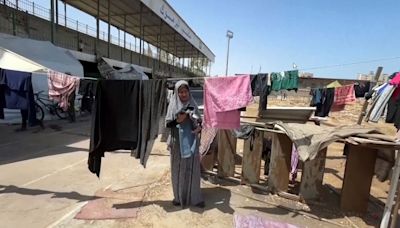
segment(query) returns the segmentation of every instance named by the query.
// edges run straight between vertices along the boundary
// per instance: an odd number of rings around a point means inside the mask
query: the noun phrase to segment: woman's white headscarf
[[[200,116],[197,103],[196,103],[191,94],[190,91],[188,82],[183,80],[180,80],[175,84],[174,93],[171,98],[170,101],[167,112],[166,117],[166,122],[168,122],[172,121],[176,119],[178,113],[184,108],[189,106],[194,108],[193,112],[199,116]],[[181,86],[185,86],[188,88],[190,97],[188,101],[184,103],[181,101],[178,95],[178,91]]]

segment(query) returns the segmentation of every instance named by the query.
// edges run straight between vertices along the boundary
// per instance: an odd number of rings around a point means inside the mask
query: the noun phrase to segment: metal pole
[[[123,59],[123,49],[121,44],[120,33],[120,29],[118,29],[118,44],[120,48],[121,62]]]
[[[167,55],[167,59],[168,69],[168,73],[171,74],[171,65],[169,61],[169,58],[170,54],[168,51]],[[170,50],[170,43],[168,40],[167,44],[167,48],[169,52]]]
[[[64,0],[64,17],[65,27],[67,27],[67,4]]]
[[[32,14],[35,15],[35,4],[36,3],[32,2]]]
[[[390,216],[393,205],[395,195],[397,188],[399,178],[400,174],[400,155],[398,151],[397,152],[397,156],[392,176],[390,188],[384,210],[383,216],[381,221],[380,228],[387,228],[389,224]]]
[[[158,61],[158,66],[159,64],[158,68],[162,67],[161,66],[161,41],[162,35],[161,37],[162,31],[162,25],[163,21],[161,19],[160,21],[159,35],[158,38],[159,38],[158,43],[158,54],[159,52]]]
[[[227,52],[226,67],[226,71],[225,76],[228,76],[228,69],[229,55],[230,41],[230,37],[228,37],[228,45]]]
[[[111,33],[111,17],[110,12],[111,4],[111,0],[106,1],[108,2],[108,44],[107,51],[107,55],[110,59],[110,49]]]
[[[51,10],[50,14],[51,20],[50,26],[51,24],[51,41],[54,45],[54,0],[51,0],[51,9],[50,12]]]
[[[16,0],[16,9],[19,10],[19,2],[20,1]]]
[[[209,76],[211,76],[211,71],[212,63],[213,62],[209,61]]]
[[[137,54],[137,39],[138,38],[134,37],[135,41],[135,48],[134,49]]]
[[[140,28],[140,44],[139,59],[139,65],[141,65],[142,53],[142,47],[143,35],[143,31],[144,29],[142,23],[143,22],[142,19],[143,4],[144,3],[140,2],[140,26],[139,24]]]
[[[361,125],[364,118],[366,114],[366,111],[368,107],[368,102],[369,101],[365,100],[360,114],[357,123],[359,125]],[[370,83],[370,90],[374,87],[377,81],[378,81],[383,69],[383,67],[379,66],[377,69],[374,79],[375,80]]]
[[[76,21],[76,25],[77,37],[77,50],[81,49],[80,48],[80,38],[79,27],[79,23],[80,22]]]
[[[173,63],[174,69],[173,67],[174,71],[174,73],[176,69],[175,64],[175,60],[177,56],[178,58],[178,51],[176,43],[176,34],[174,34],[173,44],[175,48],[175,55],[173,57]]]
[[[59,24],[58,17],[59,13],[58,9],[59,11],[58,6],[58,0],[55,0],[56,4],[56,9],[55,7],[56,11],[56,22],[57,26]]]
[[[124,26],[123,30],[124,34],[124,40],[123,38],[124,45],[122,50],[121,48],[121,59],[122,61],[126,48],[126,14],[124,17]]]
[[[15,14],[15,10],[12,10],[12,19],[13,31],[13,35],[16,36],[16,21]]]
[[[124,29],[123,27],[124,33],[124,49],[126,49],[126,14],[124,17]]]
[[[98,54],[99,47],[100,32],[99,25],[100,9],[100,0],[97,0],[97,7],[96,24],[96,35],[95,50],[97,56]]]
[[[132,43],[130,43],[130,59],[131,61],[129,62],[133,63],[133,57],[132,59],[133,53],[131,46]]]

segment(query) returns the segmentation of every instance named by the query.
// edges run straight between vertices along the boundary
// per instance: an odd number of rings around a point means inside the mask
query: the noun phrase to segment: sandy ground
[[[164,143],[155,143],[147,168],[143,168],[136,159],[132,158],[127,151],[108,152],[103,160],[101,177],[98,178],[87,170],[86,160],[88,151],[90,122],[86,117],[72,124],[59,121],[48,123],[45,130],[32,129],[23,133],[16,133],[12,130],[17,126],[0,125],[0,206],[0,227],[211,227],[233,227],[234,214],[257,215],[269,220],[289,223],[302,227],[373,227],[379,225],[382,209],[380,203],[370,203],[367,215],[343,214],[339,209],[339,195],[334,191],[339,191],[342,184],[345,160],[342,154],[342,144],[333,144],[329,147],[324,180],[324,191],[320,201],[304,204],[261,192],[236,183],[211,177],[207,180],[202,180],[203,193],[206,201],[206,209],[190,208],[182,209],[171,204],[172,196],[169,165],[169,156]],[[73,218],[89,203],[97,199],[104,199],[108,207],[118,210],[129,209],[138,209],[135,218],[94,220],[82,220]],[[328,124],[349,124],[359,117],[354,113],[361,108],[360,103],[347,107],[343,113],[333,113]],[[374,179],[370,197],[384,202],[387,195],[388,181],[382,183]],[[287,106],[300,103],[295,100],[271,100],[270,105]],[[390,134],[394,134],[393,125],[380,123],[369,125],[383,129]],[[240,141],[238,147],[239,155],[243,148]],[[307,101],[303,100],[305,107]]]

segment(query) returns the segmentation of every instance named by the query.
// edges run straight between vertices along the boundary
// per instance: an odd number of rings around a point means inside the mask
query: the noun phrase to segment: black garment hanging
[[[259,74],[250,76],[251,80],[251,82],[252,96],[258,96],[260,97],[259,106],[259,111],[263,111],[266,110],[267,104],[267,98],[270,93],[270,86],[268,86],[268,74]]]
[[[95,97],[96,94],[97,80],[87,79],[81,79],[80,81],[78,93],[81,95],[82,95],[81,106],[81,111],[87,111],[90,113],[91,113]]]
[[[329,113],[332,107],[334,101],[334,97],[335,89],[333,88],[326,88],[322,89],[317,89],[310,91],[313,96],[312,102],[312,106],[316,106],[317,110],[316,108],[315,116],[324,117],[329,116]]]
[[[386,123],[394,123],[394,127],[395,125],[396,129],[400,129],[400,97],[391,97],[389,100],[388,104],[386,120]]]
[[[370,88],[370,82],[361,82],[359,83],[354,85],[355,94],[356,98],[366,97],[364,96],[369,92]]]
[[[112,151],[121,149],[132,150],[136,148],[138,143],[139,109],[139,95],[140,81],[124,80],[99,80],[96,89],[96,96],[94,108],[92,115],[92,123],[88,164],[89,170],[99,176],[101,167],[101,159],[104,155],[104,151]]]
[[[5,98],[5,85],[0,85],[0,119],[4,119],[4,109],[6,105]]]
[[[138,145],[136,150],[131,155],[135,157],[140,159],[141,164],[145,167],[153,146],[154,142],[157,137],[159,132],[160,122],[160,118],[165,115],[167,102],[166,80],[142,80],[141,99],[141,109],[140,118],[141,128],[140,133],[138,137]]]

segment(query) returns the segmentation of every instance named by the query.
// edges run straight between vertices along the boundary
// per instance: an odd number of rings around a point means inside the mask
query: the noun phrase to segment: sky
[[[400,70],[400,21],[398,17],[398,12],[400,8],[400,1],[396,0],[296,0],[253,0],[249,1],[239,0],[168,0],[169,3],[213,52],[216,57],[211,69],[211,75],[221,75],[225,73],[227,48],[226,30],[231,30],[235,34],[230,43],[229,68],[229,74],[242,73],[251,73],[281,71],[293,69],[293,63],[301,71],[314,73],[315,77],[346,78],[356,78],[358,73],[368,73],[376,70],[377,66],[382,66],[384,73],[390,74]],[[96,21],[91,17],[82,15],[68,6],[67,13],[68,17],[76,18],[94,27]],[[49,0],[34,0],[35,3],[48,7]],[[103,23],[102,30],[106,31],[106,27]]]

